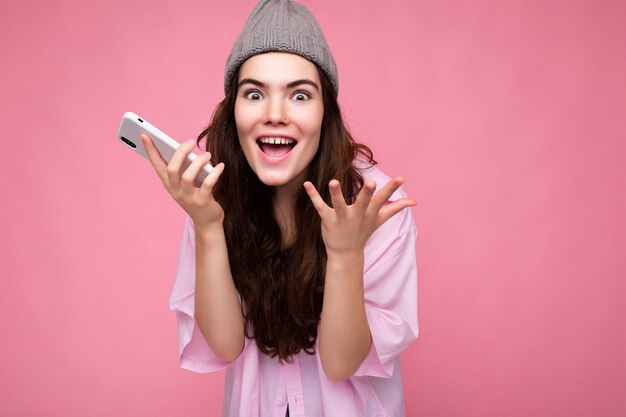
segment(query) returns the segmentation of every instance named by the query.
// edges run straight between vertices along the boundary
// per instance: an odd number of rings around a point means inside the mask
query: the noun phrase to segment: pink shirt
[[[179,337],[180,367],[197,372],[211,372],[227,367],[223,408],[223,417],[284,417],[288,404],[290,417],[368,417],[380,416],[399,417],[405,415],[399,355],[418,335],[417,307],[417,275],[415,253],[416,228],[409,209],[404,209],[376,230],[365,247],[364,276],[364,289],[366,313],[373,341],[370,352],[352,377],[342,382],[332,383],[326,378],[319,356],[319,338],[316,347],[316,352],[313,356],[300,351],[293,363],[281,365],[277,358],[272,359],[259,351],[254,340],[245,338],[245,346],[240,356],[232,362],[223,361],[209,348],[194,320],[195,246],[193,223],[190,217],[186,218],[173,290],[170,299],[170,309],[176,312]],[[380,189],[389,179],[376,166],[361,171],[365,179],[374,180]],[[406,196],[400,188],[389,200]]]

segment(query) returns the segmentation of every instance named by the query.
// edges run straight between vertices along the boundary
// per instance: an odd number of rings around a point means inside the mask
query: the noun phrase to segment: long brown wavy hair
[[[209,126],[198,136],[197,145],[206,137],[205,149],[211,152],[213,166],[223,161],[226,167],[214,189],[214,197],[221,205],[225,214],[224,227],[231,270],[235,286],[242,299],[242,309],[245,320],[246,337],[255,339],[260,351],[272,357],[279,357],[280,361],[292,362],[292,356],[303,350],[313,355],[323,300],[327,256],[321,233],[321,220],[303,187],[297,195],[294,207],[296,240],[287,250],[281,252],[281,232],[273,214],[274,187],[264,185],[249,166],[239,143],[234,115],[239,69],[230,88],[223,101],[216,107]],[[332,86],[324,73],[317,68],[321,80],[324,111],[319,148],[308,168],[308,178],[315,186],[326,203],[331,205],[328,183],[333,179],[339,179],[346,202],[352,203],[363,184],[362,176],[352,163],[360,152],[371,166],[376,163],[368,146],[356,143],[344,124],[338,103],[332,92]]]

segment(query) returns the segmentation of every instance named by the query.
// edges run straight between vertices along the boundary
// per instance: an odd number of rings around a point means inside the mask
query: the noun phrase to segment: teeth
[[[264,137],[259,139],[260,143],[273,144],[291,144],[296,141],[292,139],[284,138]]]

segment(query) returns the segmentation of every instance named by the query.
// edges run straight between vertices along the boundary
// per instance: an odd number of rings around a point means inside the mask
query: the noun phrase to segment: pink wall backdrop
[[[626,279],[626,8],[623,1],[322,1],[304,0],[322,24],[340,69],[340,100],[355,137],[371,146],[386,173],[406,176],[406,191],[417,200],[420,336],[402,356],[407,415],[430,417],[614,416],[626,414]],[[167,306],[183,223],[183,212],[165,191],[148,163],[118,143],[115,134],[123,111],[139,113],[179,140],[195,137],[205,126],[222,94],[223,67],[229,50],[255,1],[1,1],[0,5],[0,176],[2,195],[0,285],[0,416],[219,416],[224,373],[200,375],[178,369],[175,321]]]

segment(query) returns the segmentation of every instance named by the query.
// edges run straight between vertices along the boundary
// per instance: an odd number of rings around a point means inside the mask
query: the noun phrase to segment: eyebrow
[[[304,84],[309,85],[313,87],[319,92],[319,86],[314,82],[308,79],[302,79],[296,80],[291,82],[286,85],[287,90],[288,89]],[[267,88],[266,84],[260,81],[250,78],[244,78],[238,84],[238,88],[245,84],[252,84],[257,86],[261,88]]]

